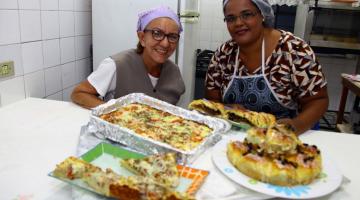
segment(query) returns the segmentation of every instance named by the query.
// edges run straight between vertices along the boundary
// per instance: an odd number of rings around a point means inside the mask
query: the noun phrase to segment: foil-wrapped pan
[[[91,113],[88,130],[99,137],[106,138],[127,146],[134,150],[147,155],[166,152],[173,152],[177,153],[178,162],[181,164],[185,164],[193,162],[198,156],[208,148],[213,145],[221,139],[223,133],[225,133],[232,127],[227,121],[212,117],[202,115],[195,111],[191,111],[181,108],[151,97],[141,93],[133,93],[114,100],[112,100],[93,109]],[[132,130],[119,125],[110,123],[98,117],[104,114],[109,113],[118,109],[118,108],[133,103],[138,103],[147,105],[156,109],[164,111],[182,118],[204,124],[211,128],[212,132],[196,147],[188,151],[185,151],[174,147],[169,144],[139,135]]]

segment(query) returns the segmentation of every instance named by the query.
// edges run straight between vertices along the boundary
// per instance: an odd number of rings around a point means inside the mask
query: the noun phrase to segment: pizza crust
[[[227,146],[227,156],[229,161],[242,173],[250,177],[263,182],[284,186],[302,185],[309,184],[318,177],[322,169],[322,160],[320,152],[315,145],[311,146],[300,142],[297,137],[291,137],[295,140],[291,143],[295,145],[295,149],[285,147],[285,150],[281,148],[274,148],[266,142],[271,142],[271,139],[265,139],[261,138],[256,140],[253,133],[251,140],[248,140],[248,136],[243,142],[237,141],[232,141]],[[284,141],[285,146],[289,144],[289,141],[285,140]],[[281,146],[281,143],[276,143],[276,147]],[[273,128],[265,132],[275,131]],[[282,135],[284,133],[278,132],[276,133]],[[256,132],[254,129],[250,131]],[[291,135],[293,133],[285,133]],[[257,135],[261,135],[258,132]],[[275,140],[278,142],[281,140]]]

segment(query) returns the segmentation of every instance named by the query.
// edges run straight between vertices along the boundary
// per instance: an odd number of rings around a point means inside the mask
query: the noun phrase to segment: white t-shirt
[[[114,61],[109,57],[107,58],[106,58],[102,61],[97,69],[89,75],[87,79],[91,85],[95,88],[99,95],[106,101],[110,100],[110,99],[114,98],[116,86],[116,65]],[[158,81],[158,77],[154,77],[149,74],[148,74],[152,83],[153,87],[155,87]]]

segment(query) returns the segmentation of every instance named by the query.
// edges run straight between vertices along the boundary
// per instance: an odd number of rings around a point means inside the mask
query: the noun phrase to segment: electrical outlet
[[[14,75],[14,62],[12,61],[8,61],[0,63],[0,78],[2,78],[12,76]]]

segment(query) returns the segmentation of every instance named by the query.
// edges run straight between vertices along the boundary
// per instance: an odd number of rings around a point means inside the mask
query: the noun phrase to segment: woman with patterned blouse
[[[296,133],[300,134],[309,129],[320,119],[327,109],[328,105],[327,84],[324,75],[312,49],[304,41],[290,33],[272,28],[274,16],[271,6],[267,0],[223,0],[224,19],[232,39],[221,45],[216,51],[210,63],[206,77],[206,90],[205,95],[207,99],[219,101],[239,107],[239,105],[251,110],[272,113],[277,117],[279,123],[285,123],[294,127]]]

